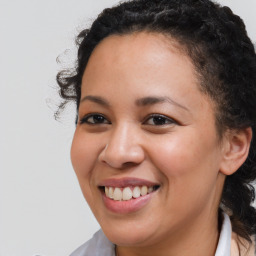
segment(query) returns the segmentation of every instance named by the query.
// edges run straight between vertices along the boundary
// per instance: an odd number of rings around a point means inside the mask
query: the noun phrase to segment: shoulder
[[[107,238],[104,234],[102,230],[99,230],[99,231],[95,233],[93,237],[74,251],[70,256],[87,256],[91,255],[98,256],[114,256],[115,254],[115,245],[108,240]]]

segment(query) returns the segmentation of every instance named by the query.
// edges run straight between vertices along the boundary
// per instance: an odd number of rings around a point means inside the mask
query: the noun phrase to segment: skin
[[[199,90],[199,84],[194,67],[189,57],[182,52],[174,41],[160,34],[141,32],[127,35],[106,37],[93,51],[83,76],[81,100],[79,110],[79,121],[74,136],[71,152],[72,163],[80,184],[83,194],[107,237],[116,244],[119,256],[148,255],[167,255],[172,256],[193,255],[197,256],[214,255],[217,246],[219,234],[218,225],[218,207],[226,174],[232,174],[244,160],[249,149],[250,132],[237,134],[229,133],[221,142],[217,132],[215,122],[214,103]],[[124,178],[127,177],[141,178],[159,184],[160,188],[154,194],[148,203],[141,209],[133,213],[125,214],[113,213],[106,208],[103,202],[101,193],[98,187],[99,183],[110,178]],[[146,97],[170,97],[169,101],[152,104],[138,104],[138,99]],[[151,114],[163,115],[164,124],[158,126]],[[84,118],[92,113],[103,116],[95,125],[93,117]],[[88,96],[101,97],[107,104],[88,98]]]

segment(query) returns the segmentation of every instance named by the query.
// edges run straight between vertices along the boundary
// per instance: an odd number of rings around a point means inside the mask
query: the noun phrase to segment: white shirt
[[[93,237],[88,241],[82,245],[71,254],[70,256],[115,256],[115,245],[107,239],[102,230],[99,230],[99,231],[95,233]],[[230,220],[227,214],[223,213],[224,217],[220,235],[218,244],[215,256],[230,256],[231,246],[231,237],[232,233],[231,224]]]

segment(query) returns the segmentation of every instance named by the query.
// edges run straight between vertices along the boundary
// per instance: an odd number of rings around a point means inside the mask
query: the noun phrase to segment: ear
[[[222,160],[220,164],[220,172],[221,172],[226,175],[230,175],[237,171],[241,165],[245,162],[249,153],[250,145],[252,138],[252,131],[251,127],[239,130],[229,130],[224,137],[222,147],[223,145],[223,155]]]

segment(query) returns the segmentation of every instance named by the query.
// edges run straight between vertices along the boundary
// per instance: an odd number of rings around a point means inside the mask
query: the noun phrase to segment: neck
[[[140,247],[132,247],[116,246],[116,256],[151,256],[155,255],[162,256],[188,256],[186,255],[195,256],[214,256],[217,246],[219,238],[218,221],[218,216],[217,212],[214,216],[200,215],[193,219],[193,223],[187,223],[184,227],[179,229],[179,231],[174,234],[167,234],[166,237],[167,239],[159,241],[153,245]]]

